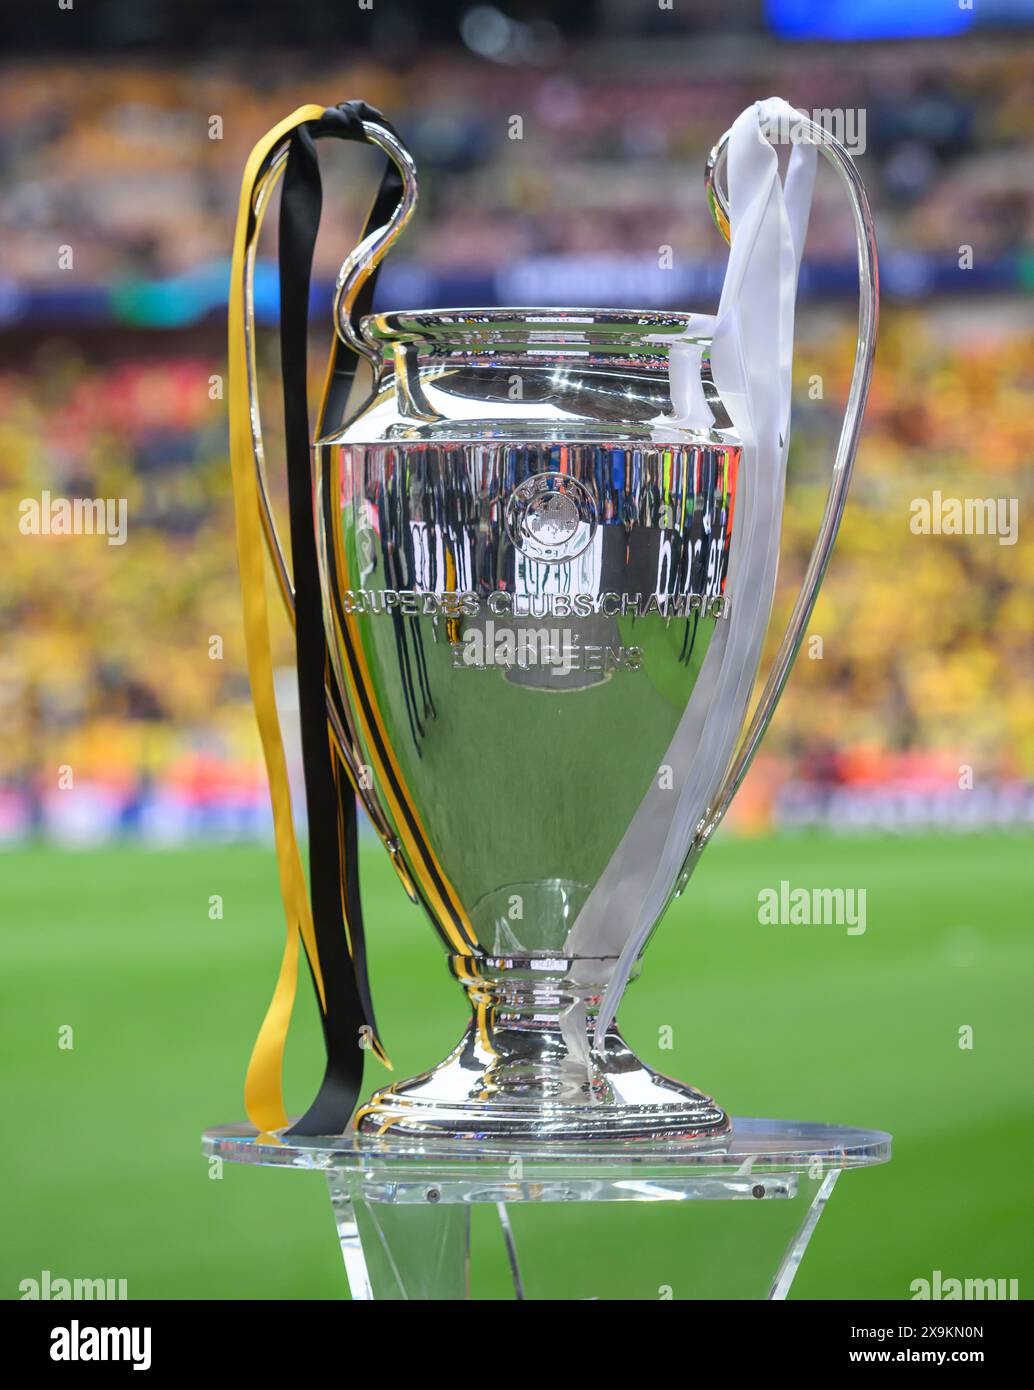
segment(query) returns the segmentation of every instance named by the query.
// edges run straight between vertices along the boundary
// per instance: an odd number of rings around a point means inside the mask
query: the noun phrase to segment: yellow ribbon
[[[229,411],[230,447],[245,640],[251,689],[270,788],[281,892],[285,908],[287,937],[277,984],[254,1046],[245,1081],[245,1101],[248,1117],[260,1132],[280,1129],[288,1124],[282,1093],[283,1055],[297,987],[299,936],[305,945],[322,1010],[326,1007],[310,903],[294,826],[285,754],[275,700],[265,581],[264,545],[253,446],[248,380],[255,367],[245,332],[245,279],[249,272],[249,226],[256,182],[269,155],[297,126],[324,116],[323,106],[304,104],[269,131],[254,147],[245,166],[233,248],[229,305]]]

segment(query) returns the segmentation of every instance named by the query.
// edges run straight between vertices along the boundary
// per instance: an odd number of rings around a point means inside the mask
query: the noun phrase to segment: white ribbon
[[[744,110],[730,131],[727,161],[731,238],[728,264],[711,349],[713,380],[743,447],[736,493],[736,515],[727,582],[731,616],[717,623],[691,698],[663,760],[671,767],[673,791],[654,782],[568,934],[564,952],[571,957],[618,957],[596,1020],[595,1045],[600,1046],[640,952],[669,899],[697,829],[733,757],[747,711],[771,611],[778,560],[789,426],[795,300],[800,260],[806,234],[817,155],[814,144],[794,144],[784,186],[779,177],[778,155],[763,132],[772,124],[791,129],[800,114],[778,97]]]

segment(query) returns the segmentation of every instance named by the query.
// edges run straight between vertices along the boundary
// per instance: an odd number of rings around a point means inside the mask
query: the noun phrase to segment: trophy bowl
[[[729,1119],[708,1095],[653,1071],[634,1055],[613,1023],[595,1047],[590,1033],[619,952],[583,954],[574,927],[652,785],[665,783],[666,753],[693,693],[716,626],[731,620],[724,595],[741,447],[701,364],[710,344],[689,315],[607,310],[468,309],[366,316],[359,332],[377,355],[377,383],[363,410],[316,446],[318,550],[334,673],[360,750],[360,773],[385,813],[391,846],[447,948],[451,970],[467,991],[472,1017],[462,1040],[440,1067],[378,1092],[356,1116],[360,1132],[423,1137],[582,1140],[704,1137],[724,1134]],[[617,921],[600,938],[618,943],[632,923]],[[672,371],[678,384],[694,383],[672,404]]]

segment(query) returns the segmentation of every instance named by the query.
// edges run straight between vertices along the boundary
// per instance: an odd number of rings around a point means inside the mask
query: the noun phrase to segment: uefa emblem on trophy
[[[871,371],[876,333],[877,275],[872,219],[849,154],[821,127],[774,99],[746,110],[709,156],[705,183],[713,216],[731,251],[718,314],[574,308],[479,308],[372,312],[375,270],[416,209],[417,172],[389,122],[362,104],[301,108],[258,145],[245,175],[231,305],[233,456],[249,665],[271,785],[289,936],[284,966],[248,1075],[248,1111],[259,1131],[285,1129],[278,1070],[302,950],[320,1003],[329,1064],[319,1096],[292,1134],[340,1134],[349,1121],[362,1140],[424,1149],[721,1143],[731,1124],[719,1101],[642,1063],[621,1037],[615,1011],[670,900],[683,891],[744,777],[772,716],[812,611],[845,503]],[[838,170],[850,196],[859,244],[860,320],[855,370],[822,520],[793,612],[761,694],[752,700],[775,589],[789,434],[794,302],[818,151]],[[470,1025],[450,1055],[356,1103],[364,1051],[381,1049],[368,986],[356,859],[357,798],[445,950],[449,968],[470,1001]],[[316,428],[306,410],[305,339],[311,256],[321,201],[315,142],[328,135],[371,143],[389,164],[360,244],[342,267],[332,308],[333,350]],[[286,559],[268,497],[255,376],[251,283],[257,234],[272,188],[283,177],[279,243],[292,561]],[[307,891],[294,833],[272,686],[262,573],[264,540],[296,626],[311,870]],[[784,175],[765,125],[778,117],[797,131]]]

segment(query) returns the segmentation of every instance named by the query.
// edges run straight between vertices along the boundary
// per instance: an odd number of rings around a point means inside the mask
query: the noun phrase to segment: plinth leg
[[[345,1180],[340,1173],[330,1170],[327,1175],[329,1193],[350,1292],[353,1301],[369,1301],[374,1298],[350,1193]]]
[[[802,1261],[808,1244],[840,1174],[840,1170],[829,1170],[819,1183],[797,1231],[787,1247],[772,1284],[768,1297],[769,1302],[785,1300]]]

